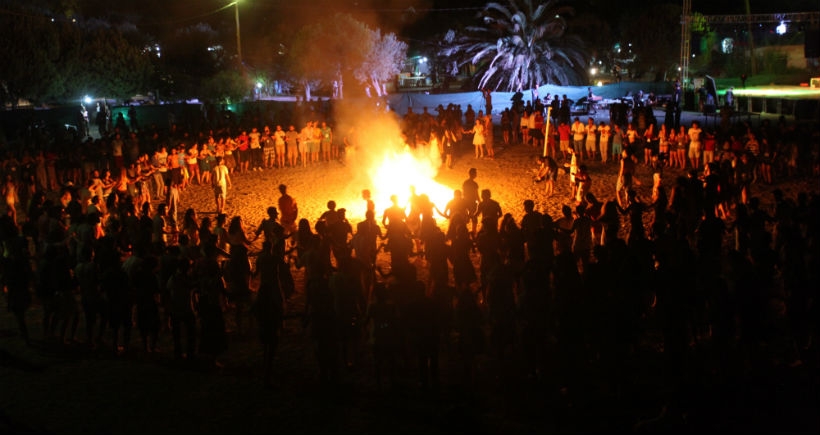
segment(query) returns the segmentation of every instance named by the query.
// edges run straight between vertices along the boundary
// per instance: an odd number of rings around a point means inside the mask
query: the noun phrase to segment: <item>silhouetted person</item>
[[[197,337],[196,320],[192,305],[192,300],[195,284],[190,261],[186,259],[181,259],[176,265],[176,270],[168,281],[167,286],[170,296],[170,311],[171,326],[174,345],[174,355],[177,360],[184,358],[192,361],[195,357]],[[184,347],[182,340],[182,332],[184,328],[186,339]]]
[[[256,262],[256,273],[259,278],[259,287],[256,299],[252,308],[252,312],[258,323],[259,339],[263,346],[263,381],[266,386],[271,386],[272,366],[279,342],[279,331],[281,330],[284,313],[284,300],[279,284],[277,261],[273,254],[271,242],[265,241]]]

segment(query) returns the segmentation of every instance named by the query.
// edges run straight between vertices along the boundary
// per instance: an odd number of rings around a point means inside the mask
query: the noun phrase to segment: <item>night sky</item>
[[[291,23],[306,22],[323,19],[326,15],[341,11],[350,12],[369,24],[412,38],[445,31],[459,22],[469,23],[487,1],[483,0],[314,0],[310,2],[293,2],[289,0],[240,0],[240,14],[242,25],[251,31],[275,25],[283,21]],[[111,2],[107,0],[76,0],[77,8],[85,16],[115,16],[140,22],[143,26],[167,29],[203,21],[219,24],[232,24],[234,17],[231,9],[215,12],[231,2],[227,0],[142,0],[138,2]],[[590,12],[615,22],[624,14],[631,10],[639,11],[649,3],[645,0],[568,0],[578,13]],[[749,0],[752,13],[801,12],[818,10],[818,0]],[[705,14],[745,14],[745,0],[724,1],[704,0],[692,0],[693,11]],[[682,0],[652,0],[653,4],[664,2],[682,5]],[[31,0],[42,4],[67,3],[54,0]]]

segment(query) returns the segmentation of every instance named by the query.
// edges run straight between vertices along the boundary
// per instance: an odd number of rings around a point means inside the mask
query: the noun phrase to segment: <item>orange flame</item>
[[[441,211],[452,197],[454,190],[435,181],[440,163],[440,158],[437,147],[424,146],[415,149],[405,146],[401,151],[386,151],[381,162],[374,166],[369,173],[373,186],[371,190],[377,210],[383,210],[391,205],[390,196],[395,194],[398,198],[398,205],[404,205],[408,203],[411,187],[415,188],[417,195],[426,194],[429,198]]]

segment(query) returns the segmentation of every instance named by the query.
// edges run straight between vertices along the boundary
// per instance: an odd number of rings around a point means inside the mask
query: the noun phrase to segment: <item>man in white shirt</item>
[[[228,169],[224,162],[224,158],[220,157],[217,160],[217,164],[213,169],[213,173],[212,182],[214,190],[217,211],[217,215],[223,213],[227,192],[227,188],[232,184],[230,178]]]
[[[586,159],[592,160],[595,158],[595,154],[597,150],[597,127],[593,118],[589,118],[586,127],[586,145],[585,149],[586,153]]]
[[[573,148],[576,154],[576,158],[580,159],[584,149],[584,140],[586,132],[586,127],[577,116],[571,126],[571,131],[573,134]]]

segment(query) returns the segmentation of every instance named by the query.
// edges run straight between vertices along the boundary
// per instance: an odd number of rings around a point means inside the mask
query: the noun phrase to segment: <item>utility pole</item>
[[[747,29],[749,46],[750,50],[751,64],[751,74],[755,76],[757,72],[755,51],[754,38],[752,30],[752,25],[750,4],[749,0],[745,0],[745,6],[747,18]]]
[[[681,20],[681,36],[680,69],[680,76],[681,84],[685,90],[686,89],[688,78],[688,72],[691,53],[690,44],[692,11],[691,10],[691,0],[683,0],[683,4]]]
[[[234,1],[235,11],[236,34],[237,42],[237,52],[239,64],[242,65],[243,61],[242,60],[241,40],[240,31],[239,8],[238,9],[239,1]]]
[[[546,118],[544,134],[544,140],[543,155],[544,157],[548,156],[548,145],[550,138],[550,127],[551,111],[552,107],[551,106],[547,106]]]

